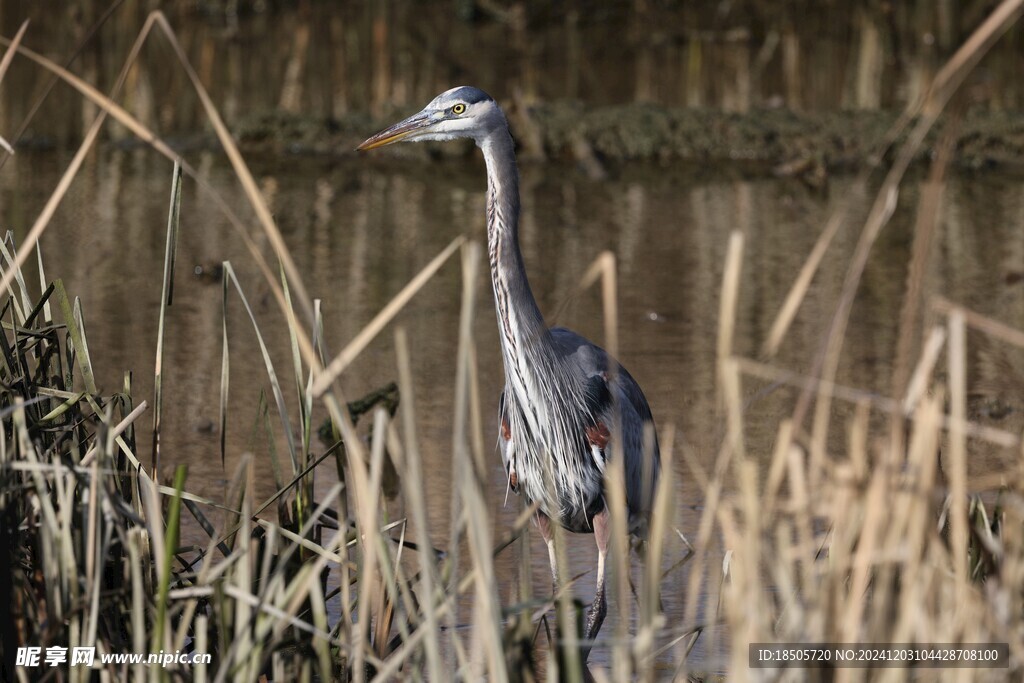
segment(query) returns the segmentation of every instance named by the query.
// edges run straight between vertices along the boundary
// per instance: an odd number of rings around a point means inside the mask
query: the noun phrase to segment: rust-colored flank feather
[[[599,422],[587,428],[586,433],[587,440],[591,445],[603,450],[610,440],[610,432],[606,425],[602,422]]]

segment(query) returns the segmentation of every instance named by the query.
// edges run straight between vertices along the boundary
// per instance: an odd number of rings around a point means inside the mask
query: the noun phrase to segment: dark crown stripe
[[[454,92],[453,96],[468,104],[475,104],[481,102],[494,100],[487,93],[477,88],[469,86],[464,86]]]

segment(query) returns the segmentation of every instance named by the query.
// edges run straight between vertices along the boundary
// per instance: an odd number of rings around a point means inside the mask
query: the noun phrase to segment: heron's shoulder
[[[582,372],[588,383],[587,392],[596,397],[604,397],[606,391],[619,391],[621,397],[630,403],[642,419],[651,420],[651,412],[645,396],[639,385],[626,369],[602,348],[577,333],[562,327],[557,327],[550,330],[552,339],[556,352],[563,361],[573,364]],[[593,385],[598,382],[607,383],[610,375],[616,388],[601,389]]]
[[[550,330],[553,345],[558,356],[564,360],[573,362],[585,371],[596,372],[606,372],[608,368],[609,356],[605,350],[577,333],[562,327],[555,327]]]

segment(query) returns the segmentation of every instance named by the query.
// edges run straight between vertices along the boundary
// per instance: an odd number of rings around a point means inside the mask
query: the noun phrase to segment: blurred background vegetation
[[[619,0],[615,2],[478,0],[327,2],[312,0],[252,0],[157,2],[150,0],[84,0],[77,3],[0,1],[0,32],[11,37],[25,18],[33,21],[24,44],[62,63],[104,91],[109,90],[148,11],[164,10],[230,126],[273,111],[333,122],[368,113],[375,118],[420,105],[453,84],[471,83],[491,91],[504,102],[525,106],[563,100],[595,105],[639,103],[740,112],[782,108],[796,112],[899,109],[922,94],[935,71],[997,3],[992,0],[825,1],[713,0]],[[150,40],[145,47],[140,65],[132,70],[123,98],[130,111],[163,135],[188,135],[206,126],[202,114],[164,40]],[[987,110],[1020,110],[1024,91],[1018,63],[1024,35],[1018,26],[998,43],[964,90],[972,103]],[[62,84],[48,99],[23,139],[38,145],[61,144],[78,137],[93,114],[92,106]],[[16,60],[0,100],[0,129],[9,130],[20,122],[48,79],[23,60]]]

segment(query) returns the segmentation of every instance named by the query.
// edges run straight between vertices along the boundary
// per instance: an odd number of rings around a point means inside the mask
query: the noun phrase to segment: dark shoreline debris
[[[898,112],[866,111],[793,112],[780,109],[756,110],[740,114],[707,109],[674,108],[644,104],[592,106],[563,101],[530,108],[531,136],[538,138],[544,154],[537,158],[560,162],[580,162],[580,150],[585,150],[590,169],[606,163],[683,161],[764,167],[765,173],[785,173],[785,169],[816,167],[830,171],[855,169],[879,152],[878,145],[898,117]],[[349,156],[366,132],[380,126],[366,114],[328,120],[274,112],[247,115],[234,129],[244,151]],[[1024,112],[976,112],[962,118],[953,161],[958,167],[976,170],[990,168],[1024,169]],[[402,148],[398,154],[426,159],[464,156],[471,151],[471,145],[448,147],[425,144]],[[932,146],[926,142],[917,160],[930,159]],[[941,121],[932,135],[936,140],[942,129]]]

